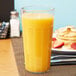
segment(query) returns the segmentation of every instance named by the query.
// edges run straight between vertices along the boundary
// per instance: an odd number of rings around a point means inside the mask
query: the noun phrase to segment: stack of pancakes
[[[67,27],[59,29],[58,31],[57,29],[57,36],[56,36],[58,40],[60,40],[64,42],[66,44],[70,44],[74,42],[76,42],[76,28],[71,26],[67,26]]]

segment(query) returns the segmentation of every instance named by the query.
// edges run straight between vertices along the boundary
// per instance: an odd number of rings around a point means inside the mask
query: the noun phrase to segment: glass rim
[[[23,10],[27,12],[42,12],[51,11],[55,11],[55,7],[54,9],[53,7],[44,5],[45,6],[41,5],[32,5],[28,6],[25,6],[20,9]],[[45,7],[50,9],[38,9],[32,10],[33,9],[28,10],[30,9],[24,9],[27,8],[31,8],[32,7],[38,7],[45,8]]]

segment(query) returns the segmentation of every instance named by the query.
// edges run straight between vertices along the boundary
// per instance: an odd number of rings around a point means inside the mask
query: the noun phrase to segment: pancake
[[[59,29],[57,33],[57,36],[56,36],[58,40],[60,40],[64,42],[65,44],[69,44],[73,42],[76,42],[76,28],[75,28],[71,26],[68,26],[62,29]]]

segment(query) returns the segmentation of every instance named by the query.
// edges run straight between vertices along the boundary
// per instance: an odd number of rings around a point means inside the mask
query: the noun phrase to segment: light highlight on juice
[[[50,58],[51,50],[50,52],[52,37],[53,25],[53,21],[54,19],[52,15],[45,13],[25,13],[22,15],[22,19],[23,35],[23,40],[24,48],[25,62],[25,66],[26,70],[30,71],[31,72],[44,72],[48,70],[49,70],[50,66]]]

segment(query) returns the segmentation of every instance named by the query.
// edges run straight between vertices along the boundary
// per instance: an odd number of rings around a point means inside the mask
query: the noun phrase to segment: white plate
[[[63,54],[76,54],[76,50],[72,50],[64,49],[56,49],[52,48],[52,52],[54,53]]]

